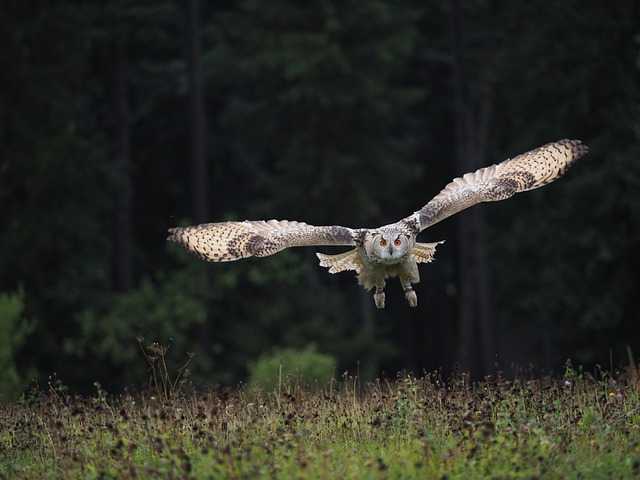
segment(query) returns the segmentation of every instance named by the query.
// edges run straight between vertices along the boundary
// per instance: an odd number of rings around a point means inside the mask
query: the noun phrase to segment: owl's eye
[[[380,241],[380,245],[383,247],[387,245],[387,240],[383,238]]]
[[[395,247],[396,246],[400,246],[401,245],[401,241],[398,237],[394,242]]]

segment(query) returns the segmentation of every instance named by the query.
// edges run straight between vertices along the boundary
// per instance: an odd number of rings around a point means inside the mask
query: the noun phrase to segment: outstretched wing
[[[418,226],[420,231],[444,219],[478,203],[506,199],[517,193],[541,187],[561,177],[574,162],[588,152],[588,147],[579,140],[564,139],[559,141],[550,143],[498,164],[483,168],[455,179],[450,183],[435,197],[421,209],[402,221]]]
[[[177,243],[206,261],[217,262],[233,261],[249,257],[262,257],[271,255],[290,247],[319,245],[355,245],[355,236],[358,231],[339,226],[313,226],[301,222],[269,220],[270,221],[253,221],[210,223],[181,228],[173,228],[169,230],[168,240]]]

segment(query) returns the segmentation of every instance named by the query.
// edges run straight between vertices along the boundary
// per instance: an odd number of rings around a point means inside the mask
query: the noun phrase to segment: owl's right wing
[[[418,211],[400,222],[416,227],[416,231],[421,231],[467,208],[479,203],[506,199],[517,193],[539,188],[561,177],[574,162],[588,152],[588,147],[579,140],[563,140],[552,142],[498,164],[483,168],[455,179],[450,183],[435,197]]]
[[[356,244],[358,230],[337,226],[313,226],[301,222],[269,220],[270,221],[253,221],[210,223],[181,228],[181,227],[169,229],[168,240],[176,243],[205,260],[212,262],[222,262],[238,260],[243,258],[268,256],[290,247],[303,246],[322,246],[337,245],[352,246]]]

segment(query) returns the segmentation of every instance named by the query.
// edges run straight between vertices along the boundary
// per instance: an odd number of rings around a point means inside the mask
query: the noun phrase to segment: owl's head
[[[410,236],[397,231],[382,231],[373,234],[370,242],[368,242],[367,254],[371,257],[384,263],[396,263],[402,260],[411,248]]]

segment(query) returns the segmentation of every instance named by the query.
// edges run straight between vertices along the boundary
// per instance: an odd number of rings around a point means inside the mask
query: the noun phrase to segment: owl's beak
[[[392,256],[393,256],[393,249],[391,245],[388,248],[389,255]]]

